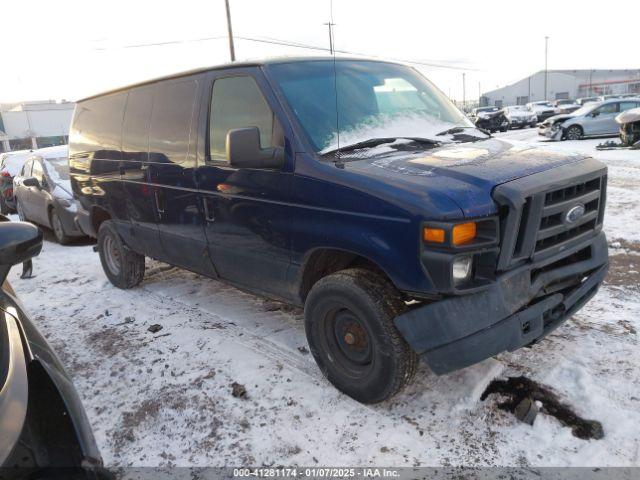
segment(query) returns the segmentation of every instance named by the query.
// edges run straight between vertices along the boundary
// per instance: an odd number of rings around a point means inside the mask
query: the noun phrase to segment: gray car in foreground
[[[622,99],[614,99],[586,104],[572,113],[552,116],[539,125],[539,134],[554,140],[576,140],[586,137],[617,136],[619,127],[614,118],[621,112],[640,107],[640,98],[626,98]]]

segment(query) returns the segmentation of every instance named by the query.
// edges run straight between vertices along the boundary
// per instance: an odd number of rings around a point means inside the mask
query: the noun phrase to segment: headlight
[[[470,277],[472,272],[473,258],[471,255],[466,255],[455,258],[453,262],[452,271],[453,279],[455,283],[461,283],[468,280]]]

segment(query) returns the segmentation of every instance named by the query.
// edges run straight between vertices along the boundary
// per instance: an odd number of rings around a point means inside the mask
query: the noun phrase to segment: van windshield
[[[385,62],[336,59],[334,67],[334,60],[314,60],[269,65],[267,69],[270,77],[274,80],[316,151],[322,153],[374,139],[395,137],[443,140],[438,134],[457,127],[473,128],[473,124],[433,85],[411,67]]]

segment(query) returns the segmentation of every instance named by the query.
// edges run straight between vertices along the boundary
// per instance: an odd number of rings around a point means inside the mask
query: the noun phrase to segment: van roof
[[[263,66],[271,64],[278,64],[300,62],[320,61],[333,60],[333,56],[282,56],[250,61],[232,62],[211,66],[198,68],[190,70],[167,75],[120,87],[79,99],[77,103],[141,86],[155,83],[161,81],[173,79],[214,70],[221,70],[231,68],[237,68]],[[402,64],[401,62],[389,61],[377,58],[355,57],[342,56],[334,58],[337,61],[363,61]]]

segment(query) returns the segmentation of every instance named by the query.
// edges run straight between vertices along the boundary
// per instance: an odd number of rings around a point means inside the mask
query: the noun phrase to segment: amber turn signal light
[[[423,230],[423,237],[424,241],[428,242],[437,243],[445,243],[445,231],[442,229],[425,227]]]
[[[454,226],[452,232],[452,243],[455,245],[460,245],[468,243],[476,238],[477,232],[477,226],[475,222],[470,222],[466,223],[460,224]]]

